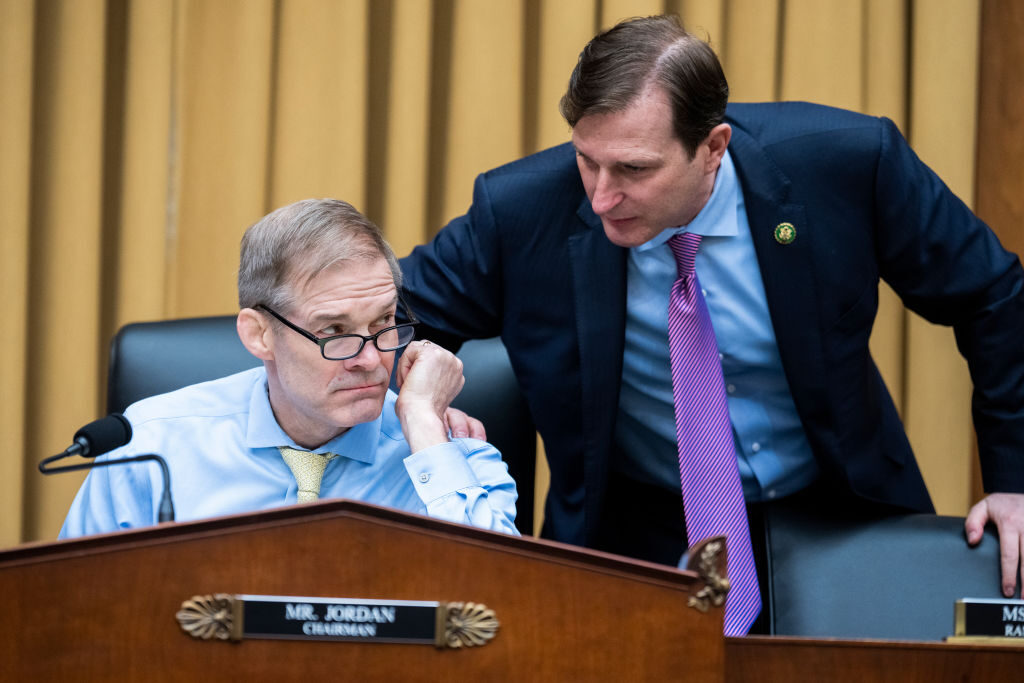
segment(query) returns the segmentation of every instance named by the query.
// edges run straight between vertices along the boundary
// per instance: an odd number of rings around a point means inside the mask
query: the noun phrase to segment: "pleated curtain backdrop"
[[[116,328],[127,322],[234,312],[238,242],[245,228],[271,209],[302,198],[332,196],[351,201],[381,225],[400,256],[468,208],[475,174],[570,137],[556,106],[580,48],[596,31],[626,17],[671,11],[711,41],[722,58],[735,100],[805,99],[891,117],[921,154],[968,204],[973,200],[979,0],[9,0],[0,0],[0,269],[4,305],[0,339],[0,435],[0,547],[55,536],[82,477],[42,477],[35,468],[41,458],[65,449],[77,427],[103,414],[107,345]],[[973,437],[969,417],[969,380],[950,333],[907,314],[887,290],[872,347],[899,405],[940,511],[962,514],[967,510]]]

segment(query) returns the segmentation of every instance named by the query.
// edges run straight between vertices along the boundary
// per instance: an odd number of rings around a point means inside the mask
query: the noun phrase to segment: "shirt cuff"
[[[480,486],[475,473],[470,466],[467,459],[470,452],[461,439],[451,442],[439,444],[423,449],[405,458],[404,465],[420,498],[427,504],[461,489]]]

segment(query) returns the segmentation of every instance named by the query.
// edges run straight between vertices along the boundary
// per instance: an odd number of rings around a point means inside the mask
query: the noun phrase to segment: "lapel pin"
[[[795,240],[796,234],[795,226],[788,222],[784,222],[777,225],[774,230],[774,238],[779,244],[786,245],[790,244]]]

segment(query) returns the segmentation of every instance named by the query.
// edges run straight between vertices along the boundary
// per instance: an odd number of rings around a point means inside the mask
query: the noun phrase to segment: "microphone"
[[[75,455],[92,458],[125,445],[132,439],[132,430],[129,421],[120,414],[114,413],[92,422],[84,426],[76,432],[73,444],[62,453],[46,458],[39,463],[38,468],[44,474],[81,470],[134,462],[155,461],[160,465],[163,477],[163,490],[158,509],[158,522],[174,521],[174,513],[170,490],[170,472],[165,460],[155,453],[143,454],[126,458],[53,467],[49,465],[54,461]]]
[[[129,421],[120,414],[114,413],[94,421],[80,428],[74,435],[74,443],[65,450],[61,457],[67,457],[78,455],[85,457],[94,457],[125,445],[131,440],[132,430]]]

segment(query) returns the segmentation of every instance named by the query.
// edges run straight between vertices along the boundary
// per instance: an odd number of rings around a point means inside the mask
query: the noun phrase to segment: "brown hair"
[[[673,14],[626,20],[594,37],[584,48],[572,73],[567,90],[560,102],[561,113],[571,127],[588,114],[614,113],[626,109],[649,87],[661,87],[667,95],[672,109],[674,131],[691,158],[713,128],[723,121],[728,97],[728,84],[718,58],[708,43],[687,32]]]

